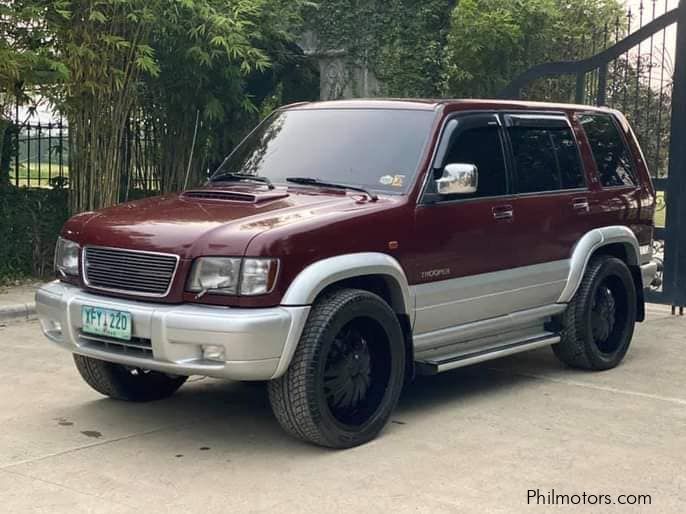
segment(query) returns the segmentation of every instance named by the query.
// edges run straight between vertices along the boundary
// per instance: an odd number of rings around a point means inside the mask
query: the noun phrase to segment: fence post
[[[585,104],[585,99],[586,73],[584,72],[577,73],[576,81],[575,104]]]
[[[606,104],[607,94],[607,78],[608,66],[607,61],[600,66],[598,73],[598,87],[596,105],[599,106],[603,106]]]
[[[15,111],[15,117],[14,121],[15,127],[15,171],[15,186],[19,188],[19,175],[20,161],[19,157],[20,139],[21,125],[19,119],[19,96],[17,92]]]
[[[669,167],[667,183],[667,212],[665,252],[666,250],[664,290],[666,298],[674,305],[686,306],[686,147],[683,143],[686,132],[686,0],[680,0],[679,7],[672,104],[672,118]]]

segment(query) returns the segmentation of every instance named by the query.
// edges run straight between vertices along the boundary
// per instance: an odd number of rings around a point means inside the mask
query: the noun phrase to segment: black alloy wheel
[[[381,327],[369,318],[358,318],[348,323],[335,337],[327,355],[324,373],[324,390],[329,411],[336,420],[344,425],[359,426],[369,420],[381,403],[390,378],[390,351],[387,339]]]
[[[616,335],[614,329],[617,325],[617,316],[622,314],[623,308],[618,314],[618,306],[609,279],[606,279],[597,287],[591,308],[591,321],[592,333],[595,343],[603,353],[610,353],[617,349],[617,338],[611,336]]]
[[[276,418],[286,431],[297,438],[322,446],[334,448],[348,448],[362,444],[372,439],[383,429],[396,405],[404,383],[405,365],[405,341],[398,317],[382,298],[367,291],[352,289],[339,289],[324,294],[313,306],[289,368],[283,376],[269,382],[269,397]]]
[[[630,346],[637,314],[637,299],[636,286],[631,271],[623,261],[615,257],[602,255],[593,258],[588,265],[580,287],[561,318],[561,342],[553,346],[556,356],[571,367],[596,370],[610,369],[616,366],[622,361]]]

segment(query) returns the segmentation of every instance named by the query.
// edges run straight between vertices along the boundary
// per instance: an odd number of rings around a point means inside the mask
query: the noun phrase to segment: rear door
[[[575,245],[584,234],[594,226],[590,212],[592,199],[588,185],[588,179],[583,167],[577,140],[567,115],[562,113],[518,113],[503,115],[513,170],[513,206],[519,221],[523,226],[517,246],[512,250],[516,255],[517,264],[521,266],[539,265],[543,275],[547,269],[556,270],[548,276],[541,276],[541,283],[552,282],[545,297],[546,301],[550,300],[558,289],[561,294],[569,267],[567,262]]]

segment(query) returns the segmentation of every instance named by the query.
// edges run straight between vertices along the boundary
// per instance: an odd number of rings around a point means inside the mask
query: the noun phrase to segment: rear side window
[[[578,117],[586,133],[596,162],[601,183],[604,187],[627,186],[634,186],[636,182],[629,151],[616,125],[609,115],[583,114]]]
[[[585,187],[585,180],[575,139],[570,128],[562,125],[546,127],[524,126],[512,126],[508,130],[512,146],[516,172],[516,192],[523,193],[543,192],[580,188]]]

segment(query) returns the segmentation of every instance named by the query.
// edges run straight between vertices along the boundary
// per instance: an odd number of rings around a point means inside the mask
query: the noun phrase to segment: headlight
[[[56,272],[63,276],[78,276],[79,271],[78,268],[79,256],[80,248],[78,244],[72,241],[58,237],[55,252],[54,267]]]
[[[246,258],[204,257],[196,260],[193,266],[187,285],[187,291],[203,294],[210,293],[216,294],[253,296],[270,293],[274,286],[278,270],[278,260],[274,259],[254,258]]]
[[[274,286],[278,269],[278,261],[274,259],[246,258],[243,262],[240,286],[240,295],[252,296],[270,293]]]
[[[189,280],[187,290],[194,292],[202,293],[211,292],[217,294],[222,294],[233,295],[237,294],[237,290],[241,259],[237,258],[206,257],[198,259],[195,263]]]

